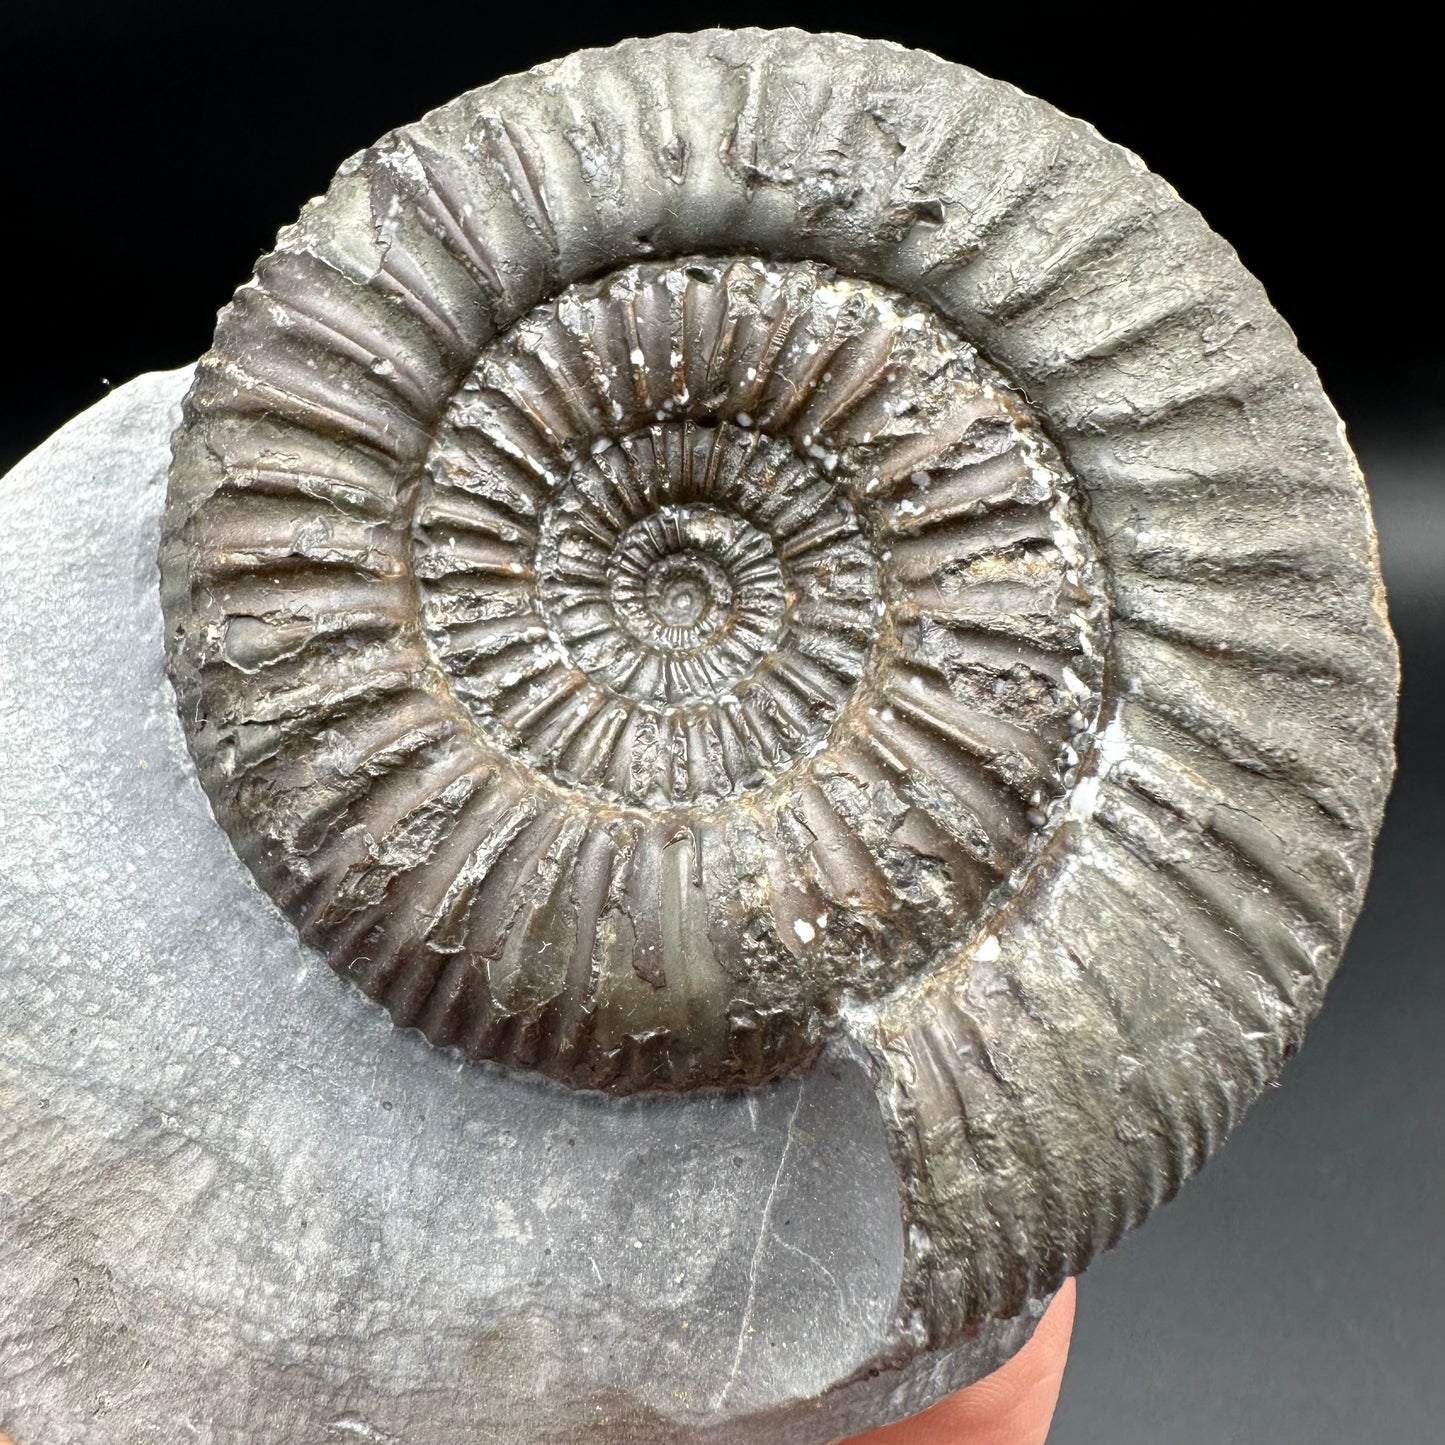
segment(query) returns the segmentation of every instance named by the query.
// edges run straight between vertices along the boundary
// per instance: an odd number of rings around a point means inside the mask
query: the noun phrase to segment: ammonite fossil
[[[942,1343],[1054,1286],[1180,1186],[1299,1043],[1357,910],[1390,770],[1394,665],[1361,480],[1311,368],[1229,248],[1136,159],[1006,86],[893,45],[789,32],[705,32],[593,51],[471,92],[348,161],[226,309],[177,434],[162,562],[170,660],[190,744],[218,818],[263,886],[333,965],[435,1043],[596,1090],[765,1087],[845,1037],[869,1059],[900,1174],[910,1250],[902,1313],[917,1340]]]

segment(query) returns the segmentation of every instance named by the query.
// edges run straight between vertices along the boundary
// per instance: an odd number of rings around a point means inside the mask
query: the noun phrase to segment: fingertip
[[[846,1445],[1043,1445],[1053,1419],[1067,1359],[1076,1312],[1076,1284],[1071,1278],[1060,1288],[1028,1343],[999,1370],[909,1420],[858,1437]]]

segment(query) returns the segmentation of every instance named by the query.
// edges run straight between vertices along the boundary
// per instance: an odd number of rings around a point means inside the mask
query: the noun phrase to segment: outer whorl
[[[612,1091],[764,1083],[811,1061],[830,1034],[847,1033],[872,1059],[911,1227],[903,1314],[920,1340],[948,1340],[1075,1272],[1195,1170],[1300,1040],[1357,911],[1390,772],[1394,664],[1361,479],[1312,370],[1233,253],[1132,157],[1040,102],[935,57],[844,37],[711,31],[593,51],[469,93],[348,161],[223,313],[176,438],[162,565],[171,666],[191,747],[218,818],[265,889],[337,968],[436,1043]]]

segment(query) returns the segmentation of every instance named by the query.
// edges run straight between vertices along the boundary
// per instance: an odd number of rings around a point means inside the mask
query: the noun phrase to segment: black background
[[[1445,351],[1441,348],[1440,91],[1429,45],[1402,6],[1276,14],[1267,7],[1017,6],[597,5],[577,14],[544,5],[286,3],[248,7],[112,2],[9,5],[0,16],[1,472],[114,382],[185,363],[207,348],[215,313],[275,235],[350,153],[460,91],[583,45],[714,23],[845,29],[922,46],[1035,92],[1137,152],[1232,242],[1294,328],[1345,418],[1371,482],[1406,673],[1399,784],[1378,858],[1375,886],[1340,980],[1298,1063],[1199,1182],[1083,1280],[1077,1336],[1052,1445],[1434,1443],[1445,1433],[1445,1142],[1439,1121],[1445,1093],[1441,725],[1445,699]]]

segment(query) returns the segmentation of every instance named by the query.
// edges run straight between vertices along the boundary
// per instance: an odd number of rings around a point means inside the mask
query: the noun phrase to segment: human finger
[[[1067,1358],[1075,1312],[1075,1284],[1070,1279],[1059,1291],[1028,1343],[1008,1363],[981,1381],[909,1419],[855,1438],[844,1445],[1043,1445],[1052,1422]]]

